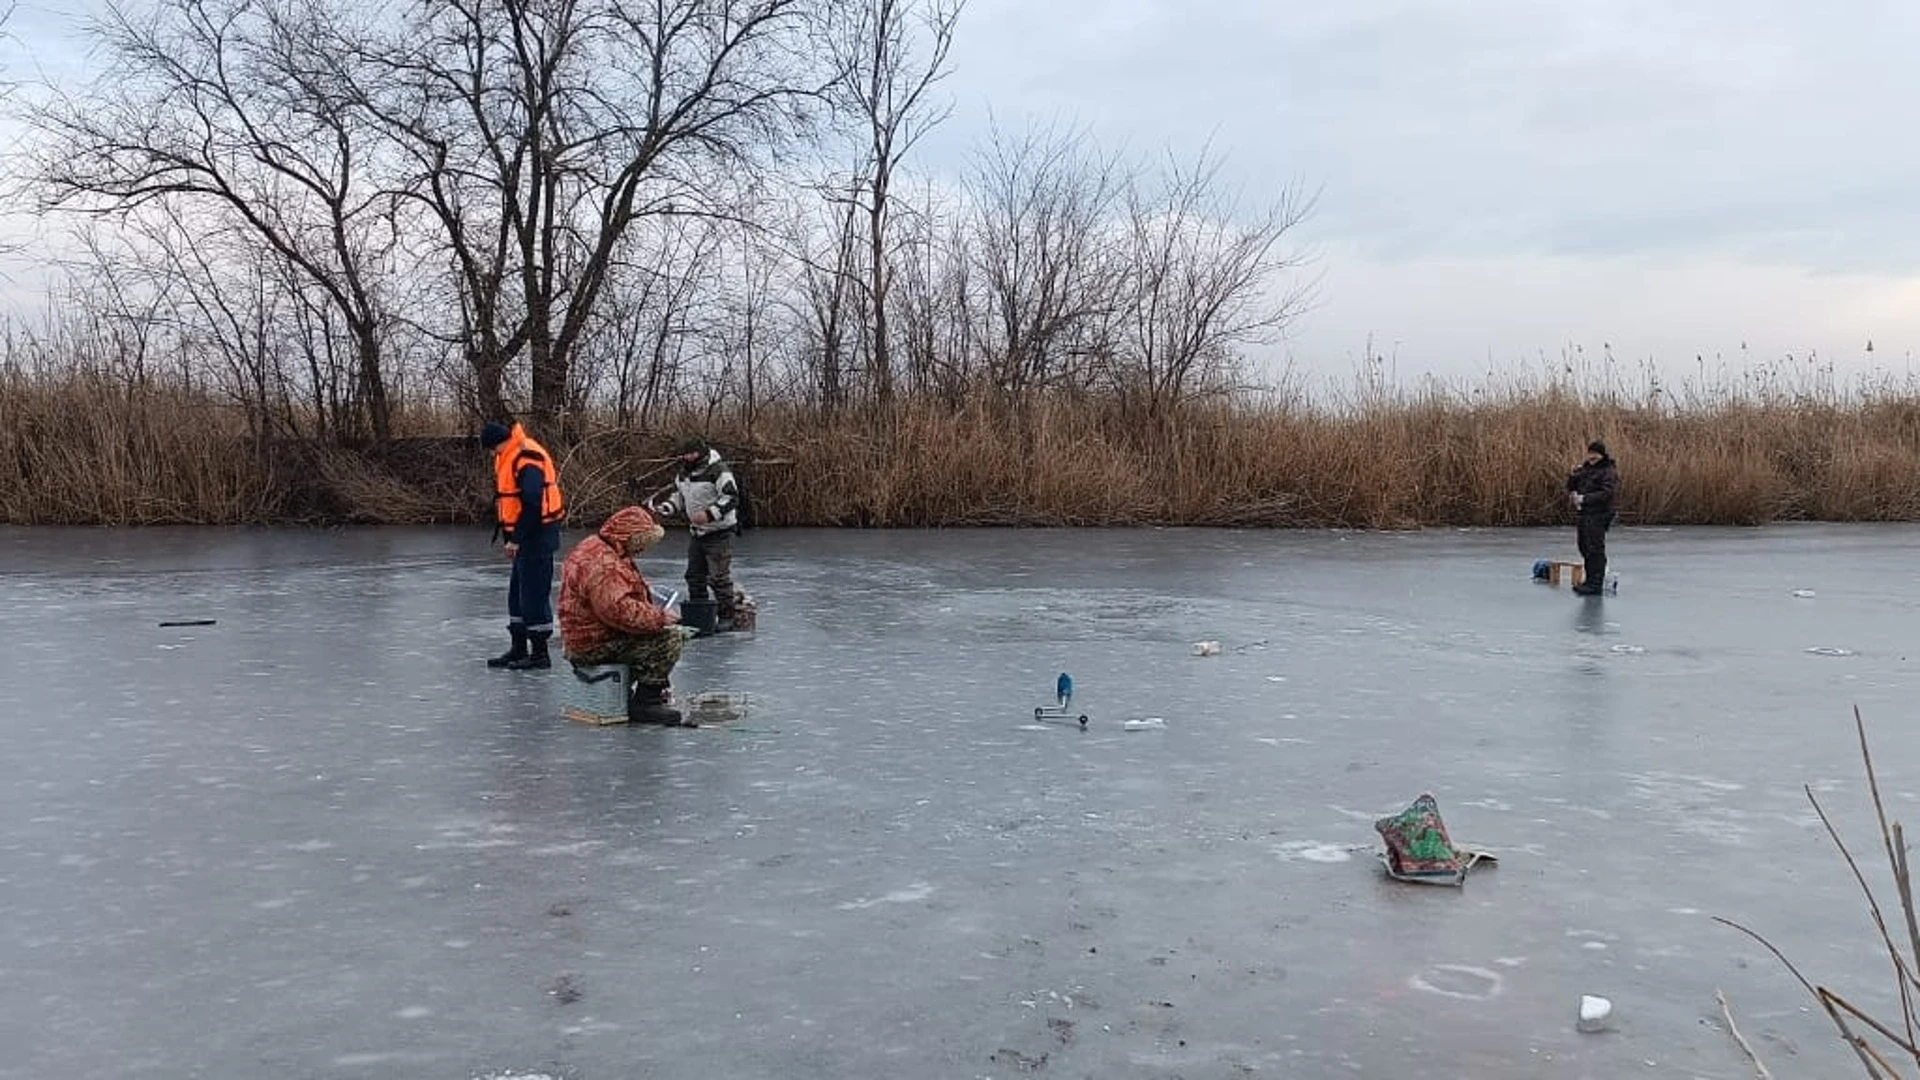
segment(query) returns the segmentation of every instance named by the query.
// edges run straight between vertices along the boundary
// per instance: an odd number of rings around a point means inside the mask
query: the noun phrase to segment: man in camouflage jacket
[[[615,513],[594,535],[581,542],[569,553],[562,570],[559,616],[565,655],[576,666],[625,664],[631,666],[633,683],[629,697],[629,717],[639,722],[679,724],[682,716],[670,707],[670,673],[680,657],[684,638],[677,615],[655,603],[650,585],[632,560],[663,537],[664,530],[647,510],[632,505]]]

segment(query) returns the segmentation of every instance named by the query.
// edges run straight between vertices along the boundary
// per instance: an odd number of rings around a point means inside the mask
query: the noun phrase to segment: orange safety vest
[[[557,468],[547,450],[528,436],[522,425],[515,423],[508,439],[495,450],[496,500],[498,519],[503,527],[510,529],[518,525],[522,509],[518,486],[518,474],[528,464],[536,464],[542,471],[545,483],[542,496],[541,519],[543,524],[559,523],[565,516],[564,499],[558,481]]]

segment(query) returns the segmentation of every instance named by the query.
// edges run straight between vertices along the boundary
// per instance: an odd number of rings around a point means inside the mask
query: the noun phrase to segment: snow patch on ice
[[[1339,863],[1351,861],[1353,853],[1352,847],[1315,841],[1289,841],[1273,847],[1274,854],[1287,861],[1304,861],[1320,863]]]
[[[838,904],[836,909],[844,911],[869,909],[884,904],[904,904],[920,902],[930,897],[935,891],[934,887],[926,883],[916,883],[901,889],[895,890],[877,898],[863,898]]]
[[[1504,977],[1488,969],[1468,965],[1440,964],[1428,968],[1409,978],[1408,984],[1411,988],[1445,997],[1476,1001],[1489,1000],[1500,995],[1504,987]]]

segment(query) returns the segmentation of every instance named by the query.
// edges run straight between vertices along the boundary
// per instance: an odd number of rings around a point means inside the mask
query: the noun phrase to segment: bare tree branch
[[[380,339],[387,321],[379,289],[385,259],[394,248],[396,223],[361,177],[360,133],[323,61],[315,64],[306,43],[326,32],[321,10],[277,0],[159,0],[145,21],[112,6],[93,29],[113,63],[105,75],[79,98],[56,98],[31,110],[29,118],[43,136],[33,168],[43,209],[125,220],[148,208],[216,229],[230,223],[246,229],[326,298],[356,339],[358,389],[371,436],[388,438],[390,412]]]
[[[397,36],[357,47],[356,105],[377,120],[408,167],[391,181],[393,190],[426,206],[459,292],[464,339],[484,410],[503,412],[505,368],[524,353],[531,369],[531,412],[543,423],[559,421],[573,393],[571,363],[620,262],[622,246],[637,222],[656,215],[727,213],[728,199],[806,120],[803,104],[820,90],[815,62],[806,48],[814,4],[789,0],[422,0]]]

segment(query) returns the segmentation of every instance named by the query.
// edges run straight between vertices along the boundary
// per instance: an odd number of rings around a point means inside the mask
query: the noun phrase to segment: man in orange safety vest
[[[550,453],[528,435],[520,423],[489,421],[482,428],[480,444],[493,452],[495,505],[499,527],[506,539],[506,553],[512,564],[509,593],[511,649],[487,662],[490,669],[537,670],[550,668],[549,640],[553,632],[552,589],[554,565],[566,510],[555,461]]]

